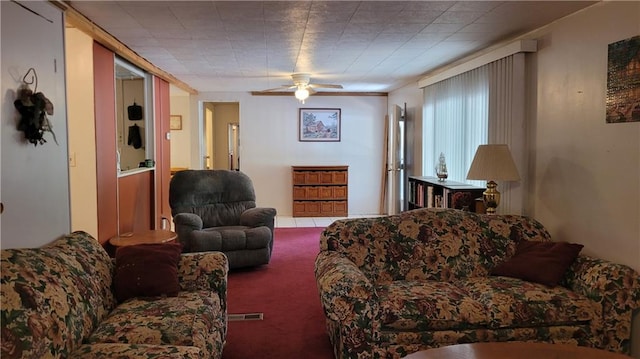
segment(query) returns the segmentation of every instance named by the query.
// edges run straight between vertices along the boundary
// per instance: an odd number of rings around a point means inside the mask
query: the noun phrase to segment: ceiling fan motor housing
[[[306,73],[297,73],[291,75],[293,82],[296,86],[306,86],[309,84],[310,80],[310,74]]]

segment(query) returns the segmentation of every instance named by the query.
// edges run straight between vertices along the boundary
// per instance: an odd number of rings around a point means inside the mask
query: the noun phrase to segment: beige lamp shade
[[[487,144],[485,145],[480,145],[477,150],[467,175],[467,179],[472,180],[503,181],[517,181],[521,179],[507,144]]]

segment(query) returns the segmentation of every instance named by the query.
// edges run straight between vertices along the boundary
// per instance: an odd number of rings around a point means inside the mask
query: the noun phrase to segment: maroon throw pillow
[[[163,243],[161,244],[144,244],[121,247],[117,249],[115,257],[116,265],[114,280],[114,285],[116,297],[119,302],[134,297],[177,296],[180,289],[177,272],[177,267],[183,246],[179,243]]]
[[[515,255],[504,262],[500,264],[491,271],[491,275],[511,277],[533,282],[544,284],[551,287],[556,286],[562,279],[566,271],[577,257],[584,245],[564,242],[546,242],[526,241],[520,242],[517,246]]]

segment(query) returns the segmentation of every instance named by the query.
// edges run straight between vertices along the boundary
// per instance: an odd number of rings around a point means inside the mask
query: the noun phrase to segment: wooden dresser
[[[346,217],[348,214],[348,166],[292,166],[293,200],[293,217]]]

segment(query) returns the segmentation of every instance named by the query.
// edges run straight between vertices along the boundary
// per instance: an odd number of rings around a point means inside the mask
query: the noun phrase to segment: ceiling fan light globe
[[[295,96],[296,98],[304,103],[303,101],[307,99],[309,96],[309,91],[305,88],[300,88],[295,91]]]

